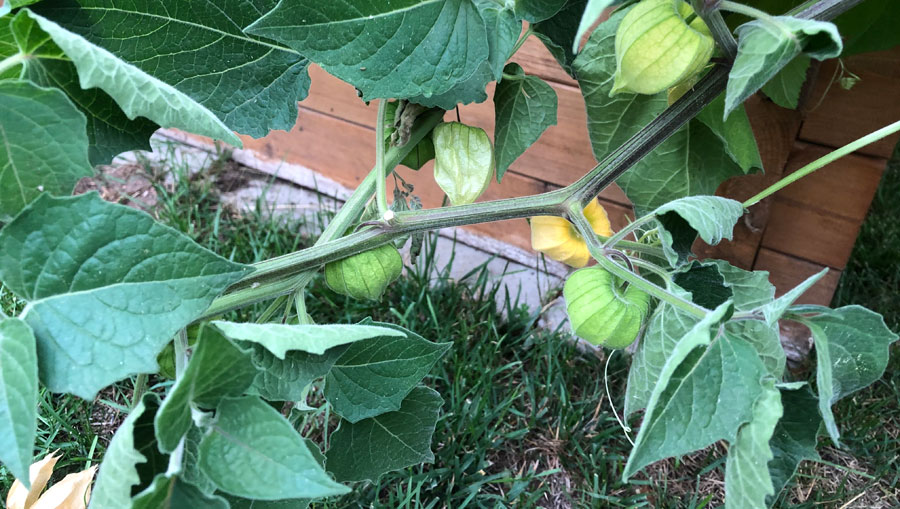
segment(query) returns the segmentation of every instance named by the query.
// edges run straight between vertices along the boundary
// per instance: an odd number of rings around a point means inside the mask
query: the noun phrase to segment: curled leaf
[[[29,469],[29,479],[31,488],[27,489],[19,480],[15,480],[8,493],[6,500],[7,509],[27,509],[33,505],[40,495],[50,478],[57,462],[59,459],[55,451],[40,460],[32,464]]]
[[[388,285],[400,276],[403,267],[402,259],[397,249],[391,244],[386,244],[370,250],[325,265],[325,276],[327,285],[335,292],[357,299],[379,300]]]
[[[649,295],[633,286],[629,286],[623,289],[623,282],[601,267],[590,267],[576,271],[570,275],[564,286],[564,295],[567,313],[574,333],[593,344],[618,349],[627,347],[636,339],[649,308]]]
[[[567,264],[576,268],[584,267],[591,258],[585,241],[570,222],[559,216],[536,216],[531,219],[531,239],[533,248],[550,258]],[[584,214],[596,234],[608,237],[613,234],[607,213],[598,200],[594,199],[584,208]]]
[[[433,134],[435,153],[434,177],[436,182],[446,194],[453,205],[471,204],[485,191],[491,180],[494,171],[493,150],[491,142],[484,130],[456,122],[448,122],[435,127]]]
[[[47,490],[29,509],[86,509],[91,495],[91,486],[97,467],[96,465],[81,472],[70,474]]]
[[[685,19],[693,14],[693,10],[689,4],[680,0],[642,0],[625,15],[616,32],[615,49],[617,67],[611,95],[621,92],[627,92],[652,95],[674,86],[699,73],[707,63],[712,55],[715,43],[702,19],[697,17],[689,25]]]

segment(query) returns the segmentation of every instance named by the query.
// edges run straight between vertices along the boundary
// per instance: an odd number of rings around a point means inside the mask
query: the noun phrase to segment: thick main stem
[[[538,215],[565,215],[571,204],[577,204],[582,208],[626,171],[666,140],[724,91],[730,68],[726,65],[716,65],[695,87],[618,148],[610,153],[588,173],[576,182],[562,189],[539,195],[447,208],[398,213],[394,224],[381,228],[375,228],[342,237],[343,233],[358,217],[365,203],[375,190],[375,172],[371,172],[323,233],[315,246],[295,253],[255,264],[256,271],[229,288],[227,293],[214,301],[204,317],[208,317],[256,302],[290,293],[308,282],[312,276],[310,270],[328,262],[365,251],[408,233]],[[402,147],[391,147],[386,156],[385,167],[392,169],[421,138],[440,121],[440,113],[431,112],[416,122],[410,142]],[[795,16],[823,20],[831,19],[859,3],[862,0],[824,0],[800,12]],[[620,246],[638,252],[648,247],[637,244],[620,242]]]

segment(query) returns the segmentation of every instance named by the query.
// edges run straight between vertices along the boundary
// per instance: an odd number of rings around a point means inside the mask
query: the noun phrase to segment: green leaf
[[[568,0],[514,0],[516,16],[531,23],[535,23],[549,18],[553,16],[563,8]]]
[[[432,389],[420,386],[413,389],[403,401],[399,410],[386,413],[354,423],[344,421],[331,437],[331,445],[327,457],[327,468],[340,482],[369,480],[375,481],[384,473],[414,465],[434,461],[431,445],[432,437],[443,401],[440,395]]]
[[[225,495],[225,498],[230,504],[231,509],[306,509],[311,501],[303,499],[284,500],[274,501],[264,501],[247,499]]]
[[[442,94],[471,77],[489,56],[489,46],[485,22],[476,5],[470,0],[403,0],[395,2],[371,2],[363,4],[343,0],[323,3],[317,0],[298,0],[287,2],[282,0],[273,10],[247,28],[245,32],[279,41],[291,47],[335,76],[353,85],[361,91],[364,99],[426,97]]]
[[[637,132],[668,106],[665,94],[645,95],[621,93],[610,98],[616,68],[615,45],[615,36],[616,30],[627,10],[622,10],[613,14],[608,21],[600,25],[593,33],[575,60],[573,66],[585,101],[588,120],[588,129],[595,158],[602,159]]]
[[[388,412],[399,410],[404,399],[431,369],[435,362],[451,347],[451,343],[433,343],[410,331],[398,326],[379,322],[369,322],[373,324],[393,328],[404,333],[405,337],[385,336],[351,344],[330,370],[326,378],[325,397],[339,415],[353,423]]]
[[[575,52],[572,48],[579,22],[585,10],[586,0],[569,0],[563,9],[551,17],[532,26],[535,36],[540,39],[564,70],[571,76],[573,75],[573,64],[575,57]]]
[[[713,309],[733,298],[733,291],[725,285],[725,279],[714,264],[702,264],[695,260],[687,268],[673,274],[673,281],[681,288],[691,293],[691,300],[695,303],[706,308]]]
[[[494,0],[474,0],[485,22],[489,47],[488,63],[494,80],[500,80],[507,61],[511,56],[512,50],[515,46],[522,31],[522,22],[516,18],[514,11],[507,5],[502,5]]]
[[[777,324],[769,325],[760,320],[751,319],[747,320],[730,321],[726,323],[725,330],[729,335],[742,339],[755,348],[768,373],[775,378],[780,380],[784,373],[786,362],[786,355],[780,341],[779,329]]]
[[[718,440],[734,441],[739,427],[751,418],[752,406],[762,391],[760,382],[765,374],[765,369],[754,348],[741,339],[722,335],[711,343],[715,326],[728,313],[731,303],[727,302],[708,315],[678,341],[664,365],[647,405],[645,416],[623,474],[626,479],[647,465],[657,460],[698,450]]]
[[[765,305],[774,300],[775,288],[768,280],[769,273],[764,271],[747,271],[731,265],[727,262],[722,260],[713,260],[709,262],[716,265],[725,279],[725,284],[733,290],[735,309],[739,311],[749,311]]]
[[[92,165],[107,164],[117,155],[128,150],[150,150],[149,139],[158,126],[144,117],[129,119],[110,96],[98,88],[82,89],[79,82],[77,69],[58,47],[25,11],[19,11],[9,25],[0,24],[0,40],[10,40],[9,54],[3,55],[4,51],[0,48],[0,57],[20,53],[30,55],[23,64],[14,69],[17,76],[45,87],[58,88],[64,92],[87,119],[88,157]],[[9,30],[8,35],[3,32]]]
[[[121,60],[110,52],[91,43],[82,37],[35,13],[27,12],[73,62],[78,72],[80,86],[85,89],[98,87],[111,96],[130,119],[142,116],[164,127],[172,127],[222,140],[236,146],[241,146],[241,141],[215,114],[185,94],[134,66]]]
[[[32,462],[37,425],[38,381],[37,357],[34,335],[27,323],[17,318],[2,318],[0,322],[0,424],[0,460],[13,476],[29,487],[29,468]]]
[[[819,397],[819,409],[832,440],[839,445],[839,433],[831,408],[838,400],[875,382],[882,376],[889,360],[889,345],[898,339],[897,335],[887,328],[881,315],[860,306],[853,305],[831,310],[825,309],[820,315],[798,319],[810,329],[814,337],[817,362],[816,378]]]
[[[721,140],[707,127],[697,120],[693,120],[677,131],[646,157],[642,159],[616,181],[635,206],[636,213],[640,215],[675,199],[698,195],[713,195],[721,183],[731,177],[745,174],[724,149]]]
[[[819,272],[811,276],[801,283],[777,299],[765,305],[762,309],[763,314],[768,325],[774,325],[794,302],[829,271],[827,267]]]
[[[321,355],[310,354],[302,351],[289,351],[282,360],[277,357],[261,345],[257,344],[253,347],[253,361],[256,366],[260,370],[248,392],[258,395],[270,401],[297,401],[303,399],[306,386],[315,380],[328,374],[331,368],[346,349],[346,345],[332,348]]]
[[[762,92],[767,96],[776,104],[784,108],[795,109],[798,107],[799,103],[800,94],[807,77],[807,72],[811,62],[810,57],[802,54],[795,57],[789,62],[762,87]]]
[[[192,426],[184,438],[183,453],[180,476],[184,480],[192,485],[205,494],[212,494],[216,489],[215,485],[201,470],[199,464],[199,450],[200,444],[205,434],[204,430],[196,426]]]
[[[741,203],[731,199],[714,196],[689,196],[671,201],[657,208],[652,212],[660,218],[662,225],[672,224],[671,218],[665,217],[675,214],[681,217],[707,244],[714,245],[724,239],[731,240],[733,236],[733,229],[738,220],[744,214],[744,209]],[[674,267],[686,259],[684,247],[689,251],[689,246],[679,246],[680,242],[676,243],[667,228],[663,227],[660,233],[660,237],[666,257]],[[689,242],[693,244],[693,237]]]
[[[769,444],[777,423],[783,414],[782,403],[779,390],[774,387],[774,378],[764,382],[762,392],[754,404],[751,420],[740,428],[735,441],[729,446],[726,464],[725,479],[725,493],[726,509],[753,509],[766,507],[766,497],[775,494],[767,463],[774,457]]]
[[[218,496],[205,494],[196,487],[176,476],[167,476],[161,473],[154,480],[151,486],[140,493],[134,498],[133,503],[130,507],[134,509],[229,509],[230,505],[227,500]]]
[[[387,336],[405,337],[405,333],[391,328],[358,324],[299,325],[240,323],[215,320],[214,324],[227,336],[235,340],[256,343],[262,345],[279,359],[284,360],[287,351],[302,351],[313,354],[321,355],[327,350],[333,347],[371,338]]]
[[[294,50],[243,33],[242,29],[276,6],[276,0],[233,0],[171,4],[148,0],[137,0],[125,3],[113,0],[57,0],[42,3],[34,10],[109,52],[189,96],[220,118],[233,130],[258,138],[273,130],[290,130],[296,122],[298,111],[297,102],[307,97],[310,82],[307,72],[308,61]]]
[[[92,169],[87,157],[88,142],[85,132],[85,117],[80,113],[63,93],[58,90],[39,87],[32,83],[24,81],[0,81],[0,222],[8,222],[23,208],[44,191],[54,194],[70,194],[78,180],[83,177],[92,175]]]
[[[496,175],[499,182],[510,165],[534,143],[549,126],[557,124],[557,97],[553,88],[538,77],[526,76],[519,64],[511,63],[505,67],[505,73],[516,78],[507,77],[497,85],[494,96],[495,110],[495,129]]]
[[[588,0],[579,23],[572,45],[572,52],[577,53],[579,44],[584,35],[599,19],[605,9],[618,1],[616,0]]]
[[[217,409],[215,426],[200,444],[200,469],[223,491],[240,497],[263,500],[276,500],[296,498],[317,498],[348,493],[350,489],[331,480],[308,449],[303,439],[286,419],[277,411],[257,397],[247,396],[239,398],[225,398]]]
[[[674,199],[694,195],[712,195],[723,179],[744,173],[723,148],[720,140],[709,128],[697,121],[692,121],[674,134],[617,180],[635,206],[636,214],[641,215]],[[610,98],[616,68],[615,47],[615,32],[627,10],[619,10],[596,29],[575,61],[574,66],[586,105],[589,133],[595,158],[601,160],[635,134],[668,106],[666,94],[647,95],[619,93]]]
[[[816,450],[818,430],[822,422],[817,410],[818,400],[807,387],[797,390],[781,390],[781,399],[785,413],[775,428],[770,444],[773,457],[767,464],[773,485],[773,492],[776,497],[794,475],[801,461],[806,460],[819,461],[820,457]],[[771,499],[767,502],[771,505]]]
[[[624,411],[626,417],[646,407],[666,363],[679,341],[693,329],[699,320],[694,316],[667,304],[660,304],[648,323],[637,350],[633,355],[626,388]]]
[[[836,27],[831,23],[787,16],[776,16],[766,20],[754,20],[738,27],[738,52],[731,70],[726,88],[725,111],[726,117],[740,104],[759,89],[792,60],[802,52],[815,59],[822,60],[840,55],[842,48],[842,42]]]
[[[72,393],[90,400],[103,387],[132,374],[157,371],[156,357],[173,335],[203,312],[220,292],[249,272],[248,267],[228,261],[201,247],[179,232],[155,222],[149,215],[130,208],[105,202],[95,192],[70,198],[39,197],[0,232],[0,278],[9,289],[29,302],[22,315],[36,333],[41,380],[51,391]]]
[[[722,142],[726,150],[734,162],[738,164],[745,173],[754,168],[762,169],[762,162],[757,143],[744,107],[740,106],[725,120],[724,115],[724,107],[725,95],[721,94],[698,114],[696,118],[705,124]]]
[[[136,422],[147,412],[152,415],[159,406],[159,398],[153,393],[148,393],[142,399],[131,411],[115,433],[104,455],[90,501],[89,509],[119,509],[131,507],[132,487],[139,483],[140,479],[136,465],[145,462],[146,458],[135,449],[135,440],[134,427]]]
[[[253,383],[258,371],[251,361],[249,353],[239,348],[212,326],[204,325],[201,329],[197,345],[184,372],[168,394],[155,418],[155,427],[160,450],[169,453],[176,449],[181,439],[190,430],[192,419],[192,407],[215,408],[224,397],[241,395]]]

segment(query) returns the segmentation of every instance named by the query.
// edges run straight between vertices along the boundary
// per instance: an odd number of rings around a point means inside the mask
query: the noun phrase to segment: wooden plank
[[[565,72],[543,43],[535,37],[529,37],[519,50],[513,56],[510,60],[521,65],[527,74],[538,76],[547,81],[577,87],[577,82]]]
[[[793,146],[793,141],[800,127],[801,119],[798,112],[781,108],[757,95],[750,98],[746,103],[748,113],[754,133],[757,139],[765,172],[728,179],[717,189],[717,194],[740,201],[744,201],[781,178]],[[770,198],[756,205],[739,221],[734,230],[734,239],[714,246],[709,246],[698,239],[694,246],[694,251],[701,259],[710,258],[724,259],[736,266],[749,270],[753,266],[765,226],[769,220]]]
[[[772,205],[770,218],[761,243],[762,248],[774,249],[787,255],[806,260],[819,265],[840,269],[845,267],[856,239],[861,222],[836,215],[809,208],[801,204],[787,200],[776,200]]]
[[[800,139],[831,147],[839,147],[900,119],[900,87],[896,86],[900,78],[900,47],[890,50],[853,56],[843,61],[847,70],[859,76],[860,80],[849,90],[844,90],[839,83],[832,83],[839,65],[836,60],[827,61],[821,67],[807,105],[806,119],[800,133]],[[900,138],[900,134],[895,134],[861,149],[859,153],[888,159]]]
[[[810,276],[822,270],[822,265],[800,260],[766,248],[761,248],[756,263],[755,270],[762,270],[770,272],[769,281],[776,286],[776,295],[780,296],[799,284]],[[827,274],[797,300],[797,304],[814,304],[828,306],[831,300],[840,278],[841,270],[830,270]]]

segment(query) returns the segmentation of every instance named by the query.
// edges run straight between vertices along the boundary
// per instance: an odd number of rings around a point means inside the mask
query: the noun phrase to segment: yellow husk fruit
[[[625,348],[635,341],[649,309],[650,298],[648,294],[632,286],[622,289],[623,281],[600,267],[589,267],[574,271],[566,281],[563,292],[570,323],[575,334],[595,345],[616,349]]]
[[[698,74],[708,62],[713,52],[715,43],[702,19],[697,17],[689,25],[684,20],[694,12],[689,4],[681,0],[642,0],[625,15],[616,31],[615,46],[617,68],[611,95],[621,92],[627,92],[652,95],[674,86]]]
[[[552,259],[559,261],[576,268],[584,267],[591,258],[585,241],[570,222],[562,217],[552,216],[536,216],[531,219],[531,234],[532,248]],[[596,234],[607,237],[613,234],[608,216],[605,210],[595,198],[584,209],[584,213]]]

